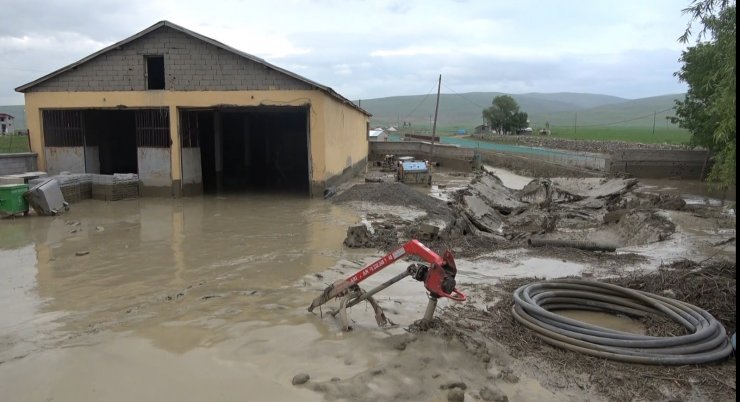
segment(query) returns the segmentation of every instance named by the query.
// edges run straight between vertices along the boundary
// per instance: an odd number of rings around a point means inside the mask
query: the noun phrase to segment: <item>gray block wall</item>
[[[138,163],[138,173],[140,182],[143,187],[155,189],[160,188],[162,193],[169,193],[172,184],[171,173],[171,165],[170,161],[171,155],[170,148],[157,148],[137,147]]]
[[[610,172],[623,172],[637,177],[654,178],[677,178],[702,180],[711,167],[711,163],[707,159],[708,151],[680,150],[661,150],[627,149],[613,152],[611,156]]]
[[[16,153],[14,154],[0,154],[0,176],[5,175],[37,171],[37,155],[34,153]]]
[[[47,171],[50,175],[56,175],[64,171],[72,173],[85,173],[85,155],[83,147],[46,147],[45,152]]]
[[[146,67],[145,56],[154,55],[164,55],[165,73],[165,89],[180,91],[215,90],[225,91],[234,90],[300,90],[313,89],[309,84],[232,53],[168,27],[162,27],[117,49],[114,49],[70,70],[29,89],[28,92],[135,91],[146,91],[145,71]]]

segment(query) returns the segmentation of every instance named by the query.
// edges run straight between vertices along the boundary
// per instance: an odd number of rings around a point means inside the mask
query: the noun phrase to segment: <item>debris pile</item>
[[[666,209],[678,210],[685,207],[685,203],[679,196],[665,196],[635,191],[637,179],[571,178],[535,179],[520,190],[510,189],[495,175],[485,172],[476,175],[467,187],[452,194],[452,201],[446,203],[400,183],[367,183],[356,185],[333,198],[335,202],[357,201],[377,204],[402,206],[423,211],[426,215],[412,219],[390,222],[387,215],[379,219],[368,219],[371,227],[360,239],[357,234],[349,233],[345,244],[351,247],[374,247],[388,249],[410,238],[442,242],[448,247],[461,246],[464,252],[471,242],[477,245],[484,243],[491,247],[504,248],[529,244],[579,248],[587,250],[611,251],[620,247],[643,245],[664,240],[675,232],[675,225],[659,210]],[[473,246],[478,252],[486,248]]]

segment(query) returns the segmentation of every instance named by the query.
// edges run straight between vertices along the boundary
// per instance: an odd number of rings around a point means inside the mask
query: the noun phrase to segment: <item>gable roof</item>
[[[167,27],[178,31],[241,57],[257,63],[303,82],[333,97],[342,103],[350,106],[368,116],[372,115],[354,103],[336,92],[332,88],[328,87],[272,64],[263,59],[236,49],[222,43],[211,38],[207,37],[168,21],[163,20],[125,39],[111,45],[80,60],[26,84],[22,85],[15,89],[16,92],[23,92],[39,84],[62,74],[110,51],[134,41],[154,31],[163,27]]]

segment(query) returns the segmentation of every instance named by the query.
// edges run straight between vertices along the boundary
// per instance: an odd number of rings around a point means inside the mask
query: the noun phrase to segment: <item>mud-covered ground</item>
[[[477,280],[463,279],[461,287],[471,294],[470,303],[451,305],[442,310],[430,333],[459,343],[467,349],[479,366],[477,375],[460,376],[467,397],[486,400],[490,390],[507,395],[510,400],[533,400],[547,396],[573,400],[731,400],[735,398],[735,359],[703,366],[660,367],[619,363],[576,354],[548,346],[514,321],[511,315],[512,291],[524,283],[551,278],[572,276],[605,281],[640,290],[662,294],[701,306],[721,321],[730,335],[735,332],[735,215],[731,205],[689,194],[679,195],[674,187],[644,186],[632,179],[569,179],[531,180],[502,171],[505,181],[486,173],[470,174],[471,185],[447,184],[443,173],[436,184],[447,191],[440,197],[439,188],[424,190],[395,183],[363,183],[343,192],[333,202],[352,205],[362,212],[371,245],[388,250],[410,238],[421,238],[424,225],[439,225],[439,236],[424,242],[436,250],[451,249],[492,277],[477,276]],[[586,313],[571,317],[635,333],[669,336],[683,332],[675,323],[658,318],[637,320],[598,313]],[[616,252],[595,251],[576,247],[531,247],[526,240],[532,237],[615,244]],[[343,382],[317,386],[331,398],[347,392]],[[522,376],[528,385],[536,381],[543,391],[529,395],[521,388]],[[394,214],[393,207],[410,208],[417,205],[420,214]],[[517,267],[511,270],[494,268],[499,264]],[[427,192],[438,199],[419,196]]]
[[[696,194],[681,193],[684,205],[662,188],[623,181],[600,182],[536,181],[500,170],[492,177],[441,171],[431,188],[359,181],[342,187],[329,201],[247,194],[172,200],[144,199],[109,203],[89,200],[73,204],[69,213],[56,217],[32,216],[0,221],[0,394],[3,401],[258,400],[430,401],[469,400],[553,401],[734,399],[734,358],[722,364],[664,369],[630,366],[577,356],[546,346],[518,328],[506,314],[511,286],[523,280],[571,276],[615,280],[634,288],[654,282],[707,309],[734,332],[734,284],[725,280],[735,256],[735,210]],[[414,324],[423,314],[428,301],[422,285],[408,277],[375,297],[394,326],[378,328],[371,310],[362,303],[348,311],[354,330],[345,334],[329,312],[337,306],[333,301],[309,314],[305,308],[326,286],[366,266],[403,241],[424,235],[433,251],[452,250],[456,254],[458,287],[470,298],[463,305],[441,299],[432,328]],[[534,236],[578,240],[590,233],[609,234],[617,247],[613,253],[568,247],[531,247],[527,240]],[[652,330],[651,324],[616,316],[580,318],[639,332]],[[362,284],[370,289],[404,270],[410,261],[397,261]],[[367,229],[369,247],[345,247],[348,227],[361,224]],[[645,274],[661,273],[663,279],[645,283]],[[710,269],[728,258],[720,276]],[[635,375],[656,379],[633,385]],[[304,384],[292,385],[301,373],[309,377]],[[631,224],[642,236],[628,236]],[[697,272],[692,263],[709,269]],[[721,294],[723,299],[698,297]],[[430,227],[440,230],[430,237]]]

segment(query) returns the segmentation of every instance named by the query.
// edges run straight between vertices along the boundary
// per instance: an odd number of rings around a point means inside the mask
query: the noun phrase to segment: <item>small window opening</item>
[[[165,81],[164,60],[164,56],[145,56],[146,61],[147,73],[146,77],[147,81],[147,90],[156,90],[165,89]]]

